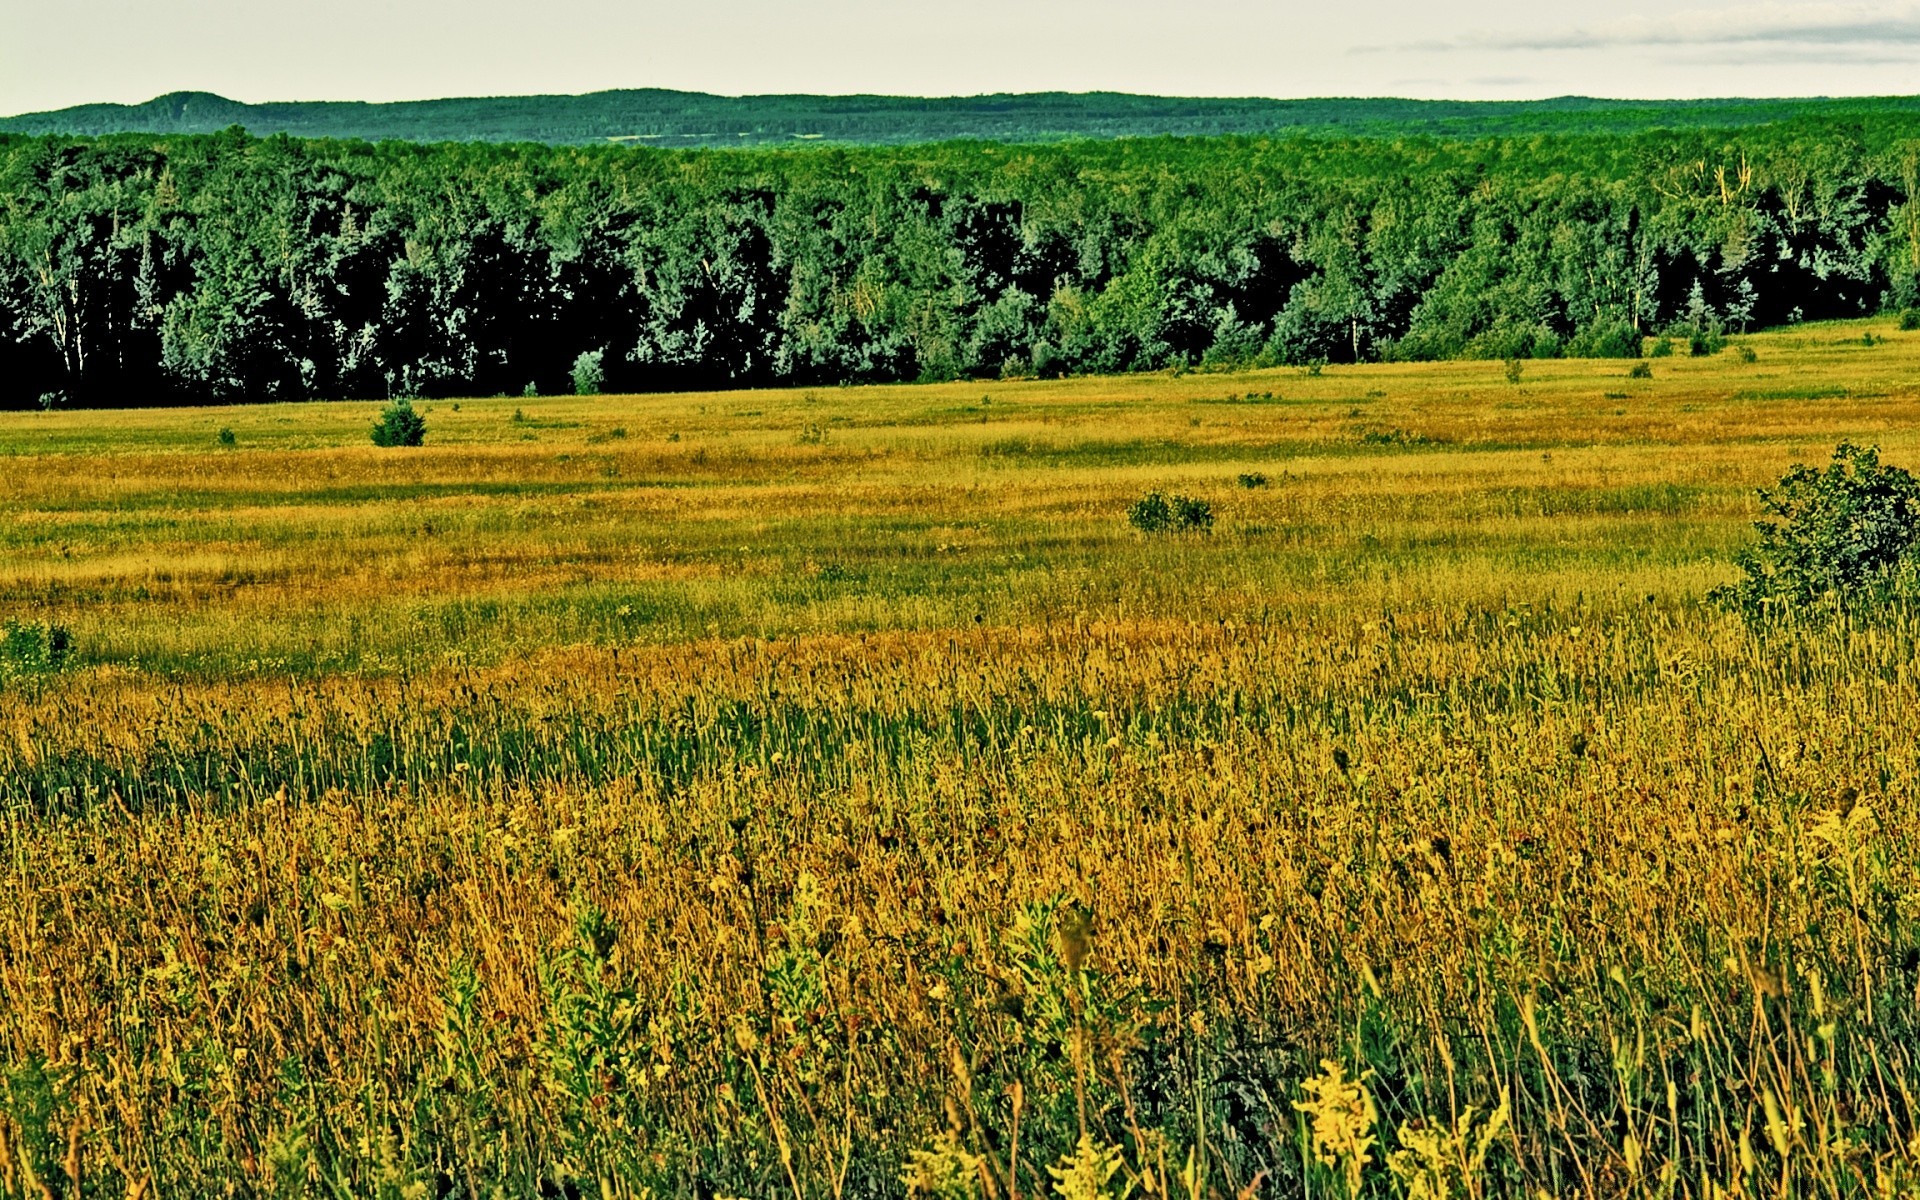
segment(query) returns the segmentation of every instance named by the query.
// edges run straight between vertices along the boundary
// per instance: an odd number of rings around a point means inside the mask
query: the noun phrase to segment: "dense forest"
[[[257,139],[237,129],[213,135],[0,138],[0,404],[126,404],[569,391],[579,375],[619,390],[1121,371],[1226,363],[1639,354],[1648,335],[1727,330],[1865,313],[1920,302],[1920,118],[1884,117],[1860,123],[1810,119],[1743,129],[1476,139],[1133,139],[1019,146],[967,141],[909,147],[710,151]]]
[[[1294,135],[1471,137],[1741,127],[1796,119],[1859,120],[1920,115],[1920,97],[1636,101],[1570,97],[1531,101],[1443,101],[1378,98],[1275,99],[1162,97],[1111,93],[1047,93],[941,97],[768,95],[735,97],[645,88],[587,94],[468,98],[386,103],[332,102],[242,103],[204,92],[175,92],[138,105],[96,104],[0,119],[0,133],[70,135],[214,133],[238,125],[253,134],[374,140],[594,143],[618,142],[661,147],[733,148],[807,141],[869,145],[900,145],[966,138],[1025,143],[1084,138],[1290,134]]]

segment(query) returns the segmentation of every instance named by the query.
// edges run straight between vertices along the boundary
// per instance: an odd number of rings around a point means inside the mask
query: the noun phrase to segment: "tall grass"
[[[776,437],[711,478],[633,498],[605,524],[553,462],[558,493],[457,490],[506,464],[428,446],[406,471],[446,476],[444,550],[387,499],[313,501],[303,480],[362,470],[357,449],[284,459],[285,483],[151,519],[104,487],[85,543],[60,480],[126,468],[151,498],[198,453],[115,455],[110,416],[83,457],[30,456],[8,515],[6,596],[75,626],[80,661],[0,690],[0,1185],[8,1197],[211,1195],[986,1196],[1901,1196],[1920,1183],[1920,839],[1917,615],[1758,634],[1700,601],[1742,533],[1746,485],[1830,430],[1853,435],[1913,404],[1771,411],[1781,442],[1734,421],[1737,363],[1712,361],[1639,439],[1600,447],[1612,410],[1541,392],[1524,449],[1463,449],[1513,391],[1491,366],[1481,407],[1452,400],[1458,368],[1392,369],[1384,425],[1428,428],[1450,444],[1265,455],[1256,441],[1314,441],[1310,406],[1256,406],[1236,460],[1105,468],[978,458],[965,426],[901,426],[893,454],[812,461]],[[1222,516],[1213,538],[1149,539],[1126,528],[1126,501],[1158,484],[1210,495]],[[1182,392],[1046,435],[1114,439],[1187,413]],[[247,666],[357,620],[361,655]],[[191,545],[237,572],[230,586],[168,566]],[[1097,404],[1093,385],[1069,381],[1032,402]],[[606,401],[636,431],[638,411],[697,399]],[[1298,383],[1353,392],[1359,371]],[[1234,482],[1246,463],[1271,477],[1256,493]],[[1176,381],[1217,399],[1219,379]]]

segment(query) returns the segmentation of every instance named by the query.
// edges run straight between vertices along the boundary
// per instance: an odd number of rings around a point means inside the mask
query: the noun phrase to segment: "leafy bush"
[[[1174,525],[1173,507],[1165,495],[1157,491],[1149,493],[1132,504],[1129,509],[1128,520],[1133,527],[1145,533],[1152,534],[1167,531]]]
[[[1877,448],[1840,444],[1825,471],[1798,464],[1782,478],[1777,487],[1760,491],[1763,508],[1773,519],[1756,522],[1760,542],[1735,557],[1746,578],[1713,591],[1713,599],[1757,622],[1774,616],[1860,607],[1912,592],[1920,566],[1920,482],[1904,469],[1880,464]]]
[[[1249,472],[1238,475],[1238,481],[1241,487],[1248,489],[1255,489],[1264,487],[1269,483],[1268,478],[1264,473],[1256,472]]]
[[[1131,525],[1145,533],[1151,534],[1172,531],[1210,532],[1214,519],[1210,502],[1177,494],[1171,496],[1155,491],[1134,502],[1129,509],[1128,518]]]
[[[1671,357],[1675,353],[1670,339],[1663,337],[1655,340],[1648,352],[1648,357],[1655,358]]]
[[[1633,379],[1647,380],[1653,377],[1651,363],[1642,361],[1635,364],[1628,372],[1628,378]]]
[[[237,444],[237,437],[231,427],[222,427],[217,433],[217,441],[220,446],[227,448],[234,448]]]
[[[1920,330],[1920,308],[1909,308],[1900,313],[1899,324],[1899,329],[1903,331],[1913,331]]]
[[[604,351],[595,350],[581,353],[574,361],[571,372],[575,395],[596,395],[601,392],[605,382],[604,361]]]
[[[1172,498],[1175,515],[1176,524],[1179,529],[1203,532],[1210,532],[1214,522],[1214,516],[1209,501],[1176,495]]]
[[[50,673],[62,669],[72,657],[74,641],[69,630],[63,626],[49,622],[21,622],[9,621],[0,626],[0,681],[26,675]]]
[[[423,444],[426,431],[425,418],[413,408],[409,400],[402,398],[388,404],[371,430],[373,444],[383,447],[417,447]]]
[[[1724,333],[1715,327],[1691,330],[1687,336],[1691,355],[1695,357],[1708,357],[1718,353],[1727,345]]]

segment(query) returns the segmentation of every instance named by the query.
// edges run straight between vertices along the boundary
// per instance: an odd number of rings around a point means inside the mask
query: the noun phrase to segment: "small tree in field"
[[[600,350],[581,353],[575,360],[572,370],[572,380],[576,395],[597,395],[602,391],[605,381],[604,364],[604,352]]]
[[[371,439],[375,445],[383,447],[417,447],[423,444],[426,431],[425,418],[413,408],[409,400],[403,398],[394,401],[385,407],[371,431]]]

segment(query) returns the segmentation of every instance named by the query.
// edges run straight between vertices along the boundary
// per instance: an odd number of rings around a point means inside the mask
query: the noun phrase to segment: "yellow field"
[[[1755,489],[1850,438],[1920,467],[1920,338],[1882,321],[1754,336],[1713,359],[1657,358],[1646,381],[1614,362],[1463,363],[892,388],[428,403],[425,449],[371,447],[372,405],[0,415],[0,617],[71,628],[76,660],[0,684],[0,1174],[6,1197],[267,1195],[1064,1196],[1911,1195],[1920,1184],[1920,691],[1914,618],[1758,635],[1703,600],[1751,536]],[[1151,489],[1209,500],[1212,534],[1139,534],[1126,507]]]

